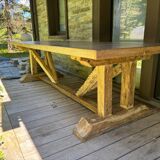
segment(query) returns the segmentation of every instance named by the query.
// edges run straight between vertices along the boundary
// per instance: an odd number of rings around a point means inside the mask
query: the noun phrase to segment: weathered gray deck
[[[5,80],[4,84],[11,99],[11,102],[8,102],[4,105],[8,115],[16,138],[23,156],[19,159],[32,160],[37,160],[41,159],[48,160],[76,160],[80,159],[87,160],[109,160],[113,159],[130,160],[142,160],[140,159],[149,160],[160,158],[160,113],[155,113],[155,114],[141,119],[110,131],[102,135],[84,143],[81,143],[72,133],[74,125],[79,121],[80,117],[91,115],[91,112],[77,103],[57,91],[50,86],[40,81],[22,84],[17,80]],[[117,99],[118,95],[115,95],[113,101],[115,106],[118,102]]]

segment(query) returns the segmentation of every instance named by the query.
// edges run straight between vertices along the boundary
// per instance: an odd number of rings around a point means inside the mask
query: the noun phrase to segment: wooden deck
[[[126,160],[147,160],[160,159],[160,113],[158,112],[136,121],[111,130],[106,133],[84,143],[81,142],[72,134],[73,128],[82,116],[88,116],[93,114],[93,113],[59,92],[50,86],[40,81],[22,84],[17,80],[5,80],[3,82],[11,100],[10,102],[5,103],[5,109],[12,127],[5,127],[4,121],[2,125],[5,132],[13,131],[13,141],[16,141],[19,146],[19,155],[17,154],[12,160],[38,160],[42,159],[47,160],[80,160],[78,159],[87,160],[111,160],[115,159]],[[119,96],[115,91],[113,98],[113,103],[115,107],[119,102]]]

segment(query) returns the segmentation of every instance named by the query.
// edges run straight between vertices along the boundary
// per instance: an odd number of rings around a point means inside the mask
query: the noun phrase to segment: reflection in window
[[[66,30],[66,17],[65,12],[66,14],[65,7],[65,0],[59,0],[59,26],[60,32],[65,32]]]
[[[143,41],[144,37],[145,22],[146,14],[147,0],[114,0],[114,9],[113,28],[113,40],[114,42],[121,41]],[[136,88],[138,89],[140,85],[141,70],[142,62],[140,61],[139,60],[137,64],[136,79]],[[120,79],[122,79],[120,77],[115,79],[116,82],[120,83]]]
[[[114,32],[113,39],[120,40],[120,41],[127,40],[143,40],[144,36],[144,30],[146,14],[146,10],[147,0],[114,0],[114,30],[115,28]]]

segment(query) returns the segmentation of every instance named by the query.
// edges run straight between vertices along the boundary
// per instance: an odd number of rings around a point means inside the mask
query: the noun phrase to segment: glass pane
[[[143,41],[144,37],[145,22],[146,14],[147,0],[114,0],[114,9],[113,28],[113,40],[114,42],[121,41]],[[140,60],[137,64],[136,84],[136,88],[139,88],[140,84],[141,69],[141,65],[142,63]],[[118,82],[120,82],[120,78],[119,78],[115,80]]]
[[[143,40],[144,36],[144,28],[145,24],[146,12],[147,0],[114,0],[114,28],[115,30],[114,30],[113,39],[122,41],[132,41],[139,40]],[[116,39],[115,39],[115,35],[118,38]]]
[[[59,0],[59,18],[60,32],[65,32],[66,30],[66,25],[65,12],[65,0]]]

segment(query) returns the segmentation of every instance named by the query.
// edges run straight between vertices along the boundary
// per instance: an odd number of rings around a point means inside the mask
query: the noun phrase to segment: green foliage
[[[20,3],[20,1],[14,0],[0,0],[0,43],[2,43],[13,40],[14,39],[20,39],[20,35],[23,27],[26,27],[30,32],[31,30],[31,22],[30,9],[28,3],[23,3],[25,4]],[[8,44],[10,50],[12,49],[10,44],[9,46]],[[29,2],[29,0],[28,1],[25,2]]]
[[[5,158],[4,154],[2,150],[0,150],[0,160],[5,160]]]
[[[2,43],[6,42],[7,38],[7,29],[5,28],[0,28],[0,41],[1,43],[4,42]]]
[[[0,160],[5,160],[5,156],[3,151],[1,149],[0,151]],[[0,142],[2,145],[3,141],[3,136],[0,136]],[[2,90],[2,87],[0,85],[0,90]]]
[[[1,45],[0,43],[0,54],[5,53],[7,53],[8,52],[7,45],[6,43],[2,43]]]
[[[0,55],[1,57],[12,58],[25,57],[27,57],[28,56],[28,52],[25,52],[15,51],[12,53],[8,53],[7,44],[5,43],[1,44],[0,45]]]
[[[26,52],[19,52],[17,53],[0,53],[0,56],[8,58],[17,58],[24,57],[28,57],[28,53]]]

